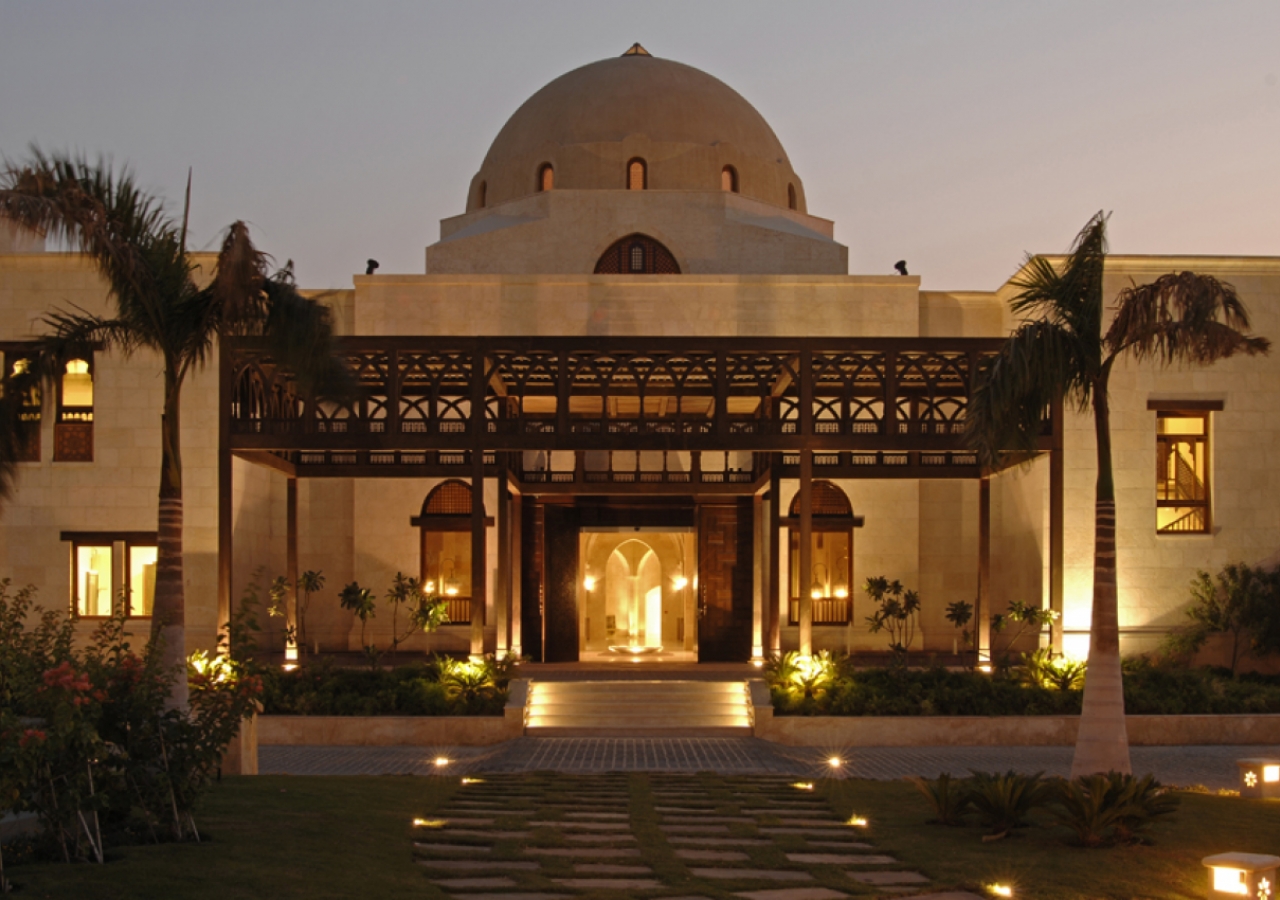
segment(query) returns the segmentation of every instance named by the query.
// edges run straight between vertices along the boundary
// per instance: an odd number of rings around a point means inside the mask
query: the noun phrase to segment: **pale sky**
[[[851,274],[887,273],[903,257],[928,289],[994,290],[1013,273],[1025,252],[1061,252],[1093,211],[1110,209],[1112,250],[1118,253],[1280,255],[1280,2],[830,2],[424,2],[239,2],[0,0],[0,154],[20,160],[29,144],[103,154],[132,166],[143,184],[179,204],[188,165],[194,168],[192,224],[196,246],[212,247],[233,219],[248,220],[260,245],[281,260],[292,258],[306,287],[345,287],[371,255],[382,262],[380,274],[424,271],[424,247],[438,238],[438,220],[463,212],[468,184],[502,124],[529,95],[559,74],[641,43],[653,54],[697,67],[732,85],[770,121],[805,184],[811,214],[835,220],[836,239],[848,246]]]

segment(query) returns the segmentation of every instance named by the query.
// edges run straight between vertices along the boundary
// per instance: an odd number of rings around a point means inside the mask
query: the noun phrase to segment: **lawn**
[[[1044,813],[1033,814],[1034,824],[1000,841],[982,844],[983,830],[977,826],[953,828],[926,823],[932,812],[912,786],[904,782],[832,781],[826,791],[834,810],[843,817],[855,812],[870,820],[869,839],[883,852],[889,853],[934,879],[936,886],[974,889],[996,881],[1016,884],[1015,896],[1040,900],[1134,900],[1206,897],[1207,871],[1200,862],[1206,856],[1230,850],[1280,855],[1280,802],[1181,792],[1181,808],[1171,819],[1152,826],[1150,845],[1087,849],[1066,844],[1069,833]]]
[[[413,859],[411,819],[439,813],[459,789],[456,779],[397,776],[369,777],[263,777],[225,779],[205,800],[197,818],[207,843],[134,847],[114,850],[107,865],[26,864],[9,870],[27,898],[93,897],[97,900],[286,898],[444,897]],[[976,889],[995,880],[1016,884],[1016,897],[1046,900],[1169,898],[1203,898],[1207,880],[1201,857],[1226,850],[1273,852],[1280,850],[1280,803],[1186,793],[1175,819],[1154,826],[1151,845],[1086,851],[1063,843],[1068,834],[1043,816],[1005,840],[984,844],[978,827],[949,828],[925,823],[931,814],[923,799],[905,782],[832,781],[820,783],[812,796],[824,797],[842,820],[855,813],[870,820],[866,838],[878,853],[888,853],[934,880],[931,890]],[[635,774],[617,778],[630,797],[631,827],[643,860],[668,887],[644,896],[697,893],[710,897],[727,897],[740,886],[696,884],[656,824],[654,796],[673,776]],[[490,788],[547,798],[589,797],[602,776],[579,777],[541,773],[488,784]],[[757,789],[756,781],[703,775],[694,781],[727,812],[734,794]],[[791,838],[753,853],[750,865],[789,866],[782,851],[803,848],[801,838]],[[849,886],[838,871],[815,868],[816,881],[864,897],[866,890]],[[547,876],[571,874],[565,864],[545,863]],[[518,847],[495,846],[495,858],[521,853]],[[534,844],[563,839],[542,831]],[[735,832],[754,833],[754,826],[732,826]]]

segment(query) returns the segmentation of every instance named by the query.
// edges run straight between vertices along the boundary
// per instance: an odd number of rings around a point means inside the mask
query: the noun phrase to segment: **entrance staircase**
[[[530,683],[526,709],[525,733],[530,736],[599,737],[676,737],[749,736],[752,732],[750,697],[746,681],[538,681]]]

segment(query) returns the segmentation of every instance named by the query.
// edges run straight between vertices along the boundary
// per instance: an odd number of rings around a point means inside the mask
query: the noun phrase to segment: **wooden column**
[[[296,658],[298,651],[296,642],[300,634],[298,630],[298,604],[297,600],[298,562],[298,478],[288,476],[286,484],[286,622],[295,628],[292,655],[287,641],[286,648],[286,659]]]
[[[759,661],[764,659],[764,646],[767,587],[767,524],[764,498],[758,491],[752,498],[753,552],[753,575],[752,586],[753,608],[752,647],[752,660]]]
[[[781,646],[780,635],[782,615],[780,604],[780,561],[779,557],[781,504],[781,455],[774,454],[771,465],[769,516],[767,538],[769,570],[768,575],[768,597],[766,606],[768,617],[767,655],[781,656]]]
[[[495,653],[500,658],[506,655],[510,648],[509,630],[511,619],[511,588],[512,584],[510,530],[511,525],[510,504],[510,492],[506,467],[503,463],[498,470],[497,497],[497,543],[498,556],[495,583]]]
[[[1049,519],[1049,592],[1050,610],[1058,614],[1051,626],[1051,649],[1057,655],[1063,651],[1064,576],[1064,439],[1063,404],[1060,396],[1052,403],[1053,439],[1050,452]]]
[[[484,654],[484,619],[487,593],[486,574],[487,568],[485,530],[484,499],[484,452],[477,449],[472,451],[471,580],[471,593],[470,653],[475,658]]]
[[[523,655],[523,573],[524,569],[523,544],[523,499],[520,493],[512,492],[509,516],[511,534],[509,556],[511,563],[510,581],[511,599],[510,627],[511,633],[510,652],[517,658]]]
[[[991,661],[990,644],[990,617],[991,613],[990,590],[990,478],[985,473],[979,480],[978,582],[978,589],[974,612],[975,620],[975,634],[979,661],[985,663]]]
[[[219,365],[219,441],[217,461],[217,487],[218,491],[217,516],[218,549],[217,610],[215,633],[230,621],[233,572],[233,514],[232,493],[233,467],[230,446],[230,429],[232,382],[233,375],[230,358],[225,343],[220,342]]]
[[[800,499],[799,578],[799,650],[802,655],[811,655],[813,650],[812,643],[812,599],[810,589],[812,581],[812,479],[813,454],[811,449],[803,449],[800,455]]]

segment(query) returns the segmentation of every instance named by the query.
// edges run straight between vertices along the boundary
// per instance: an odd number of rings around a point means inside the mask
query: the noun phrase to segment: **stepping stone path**
[[[838,819],[819,793],[802,792],[781,776],[732,776],[629,772],[579,775],[537,773],[468,778],[440,809],[423,810],[423,824],[411,827],[410,849],[427,882],[426,900],[554,900],[649,897],[659,900],[704,900],[733,897],[748,900],[832,900],[909,893],[923,899],[929,880],[919,872],[903,871],[895,858],[875,851],[865,832]],[[974,895],[934,894],[937,900],[967,900]]]

